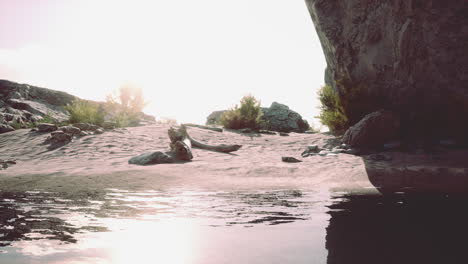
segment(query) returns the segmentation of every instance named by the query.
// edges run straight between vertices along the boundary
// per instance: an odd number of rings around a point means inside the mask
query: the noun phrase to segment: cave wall
[[[432,134],[456,133],[466,135],[468,129],[468,0],[398,0],[386,1],[364,0],[305,0],[323,48],[327,63],[325,82],[337,90],[340,96],[344,94],[336,81],[345,79],[364,87],[367,93],[378,102],[375,108],[384,108],[396,111],[403,117],[403,135],[419,134],[430,129]]]

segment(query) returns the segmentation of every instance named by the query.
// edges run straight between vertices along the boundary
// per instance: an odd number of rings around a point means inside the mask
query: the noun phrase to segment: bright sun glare
[[[19,1],[7,0],[1,2],[0,20],[1,24],[16,23],[16,30],[5,28],[4,45],[0,45],[0,74],[6,79],[65,91],[87,99],[104,100],[106,95],[116,89],[123,83],[130,82],[142,87],[146,98],[150,102],[145,111],[158,117],[171,117],[183,122],[203,123],[211,111],[229,108],[238,102],[243,95],[252,94],[261,100],[263,107],[275,101],[287,104],[310,121],[317,113],[316,90],[322,85],[325,62],[322,51],[304,1],[264,0],[240,0],[235,2],[222,0],[179,1],[109,0],[98,1],[86,0],[69,0]]]

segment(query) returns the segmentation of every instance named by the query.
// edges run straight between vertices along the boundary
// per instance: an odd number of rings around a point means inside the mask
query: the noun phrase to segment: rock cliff
[[[468,130],[468,58],[467,54],[468,40],[468,2],[464,0],[403,0],[385,1],[363,0],[306,0],[307,5],[323,48],[328,66],[325,73],[325,82],[334,88],[341,98],[352,100],[345,106],[350,113],[351,126],[366,114],[382,108],[392,110],[402,116],[402,136],[426,135],[430,138],[451,137],[466,137]],[[365,104],[365,111],[353,111],[362,108]]]
[[[25,84],[21,84],[5,80],[0,80],[0,114],[4,116],[5,121],[13,121],[13,119],[17,119],[22,122],[34,122],[46,115],[49,115],[58,121],[63,121],[68,119],[68,112],[63,108],[68,104],[79,98],[67,93],[44,88],[37,87]]]

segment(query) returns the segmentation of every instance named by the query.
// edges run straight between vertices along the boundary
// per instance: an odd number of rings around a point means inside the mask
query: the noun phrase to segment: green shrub
[[[320,89],[318,93],[319,99],[322,105],[320,106],[321,111],[318,117],[320,119],[321,123],[329,127],[330,131],[333,133],[339,134],[344,133],[349,126],[348,119],[337,92],[329,85],[325,85]]]
[[[19,121],[15,118],[10,124],[10,126],[14,128],[15,130],[23,128],[23,126],[21,122],[17,122]]]
[[[38,123],[49,123],[54,124],[58,121],[56,120],[55,120],[49,112],[47,114],[43,116],[39,121],[38,119]]]
[[[227,111],[220,117],[220,122],[224,127],[232,129],[237,129],[246,128],[257,129],[261,128],[263,124],[262,117],[263,114],[260,106],[260,102],[254,97],[250,95],[243,97],[240,102],[240,107],[236,105],[233,109]]]
[[[104,109],[98,105],[99,104],[83,100],[75,100],[64,108],[70,113],[69,123],[89,123],[101,126],[104,121]]]
[[[334,90],[331,86],[326,85],[319,90],[318,94],[321,104],[321,112],[319,116],[321,123],[329,127],[330,131],[336,134],[342,134],[352,125],[358,122],[366,115],[381,108],[384,104],[379,98],[373,97],[369,94],[367,87],[361,83],[351,81],[350,79],[341,79],[336,81],[336,86],[338,91]]]

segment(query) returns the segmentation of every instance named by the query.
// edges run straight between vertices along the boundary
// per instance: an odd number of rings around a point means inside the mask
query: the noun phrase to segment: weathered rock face
[[[352,118],[354,124],[364,115],[376,110],[386,108],[401,113],[403,133],[409,136],[423,133],[427,135],[438,136],[445,134],[457,135],[465,135],[468,130],[468,57],[466,53],[468,45],[468,2],[464,0],[405,0],[385,1],[363,0],[306,0],[313,21],[324,51],[328,66],[325,73],[325,81],[335,89],[341,97],[349,96],[349,92],[336,82],[340,80],[348,80],[363,91],[353,91],[368,95],[374,104],[373,110]],[[355,105],[364,103],[355,99]],[[352,102],[346,108],[354,108]]]
[[[68,114],[64,107],[72,101],[79,98],[64,92],[58,91],[12,82],[5,80],[0,80],[0,111],[11,115],[23,118],[26,121],[36,121],[45,115],[49,115],[58,121],[63,121],[68,119]]]

